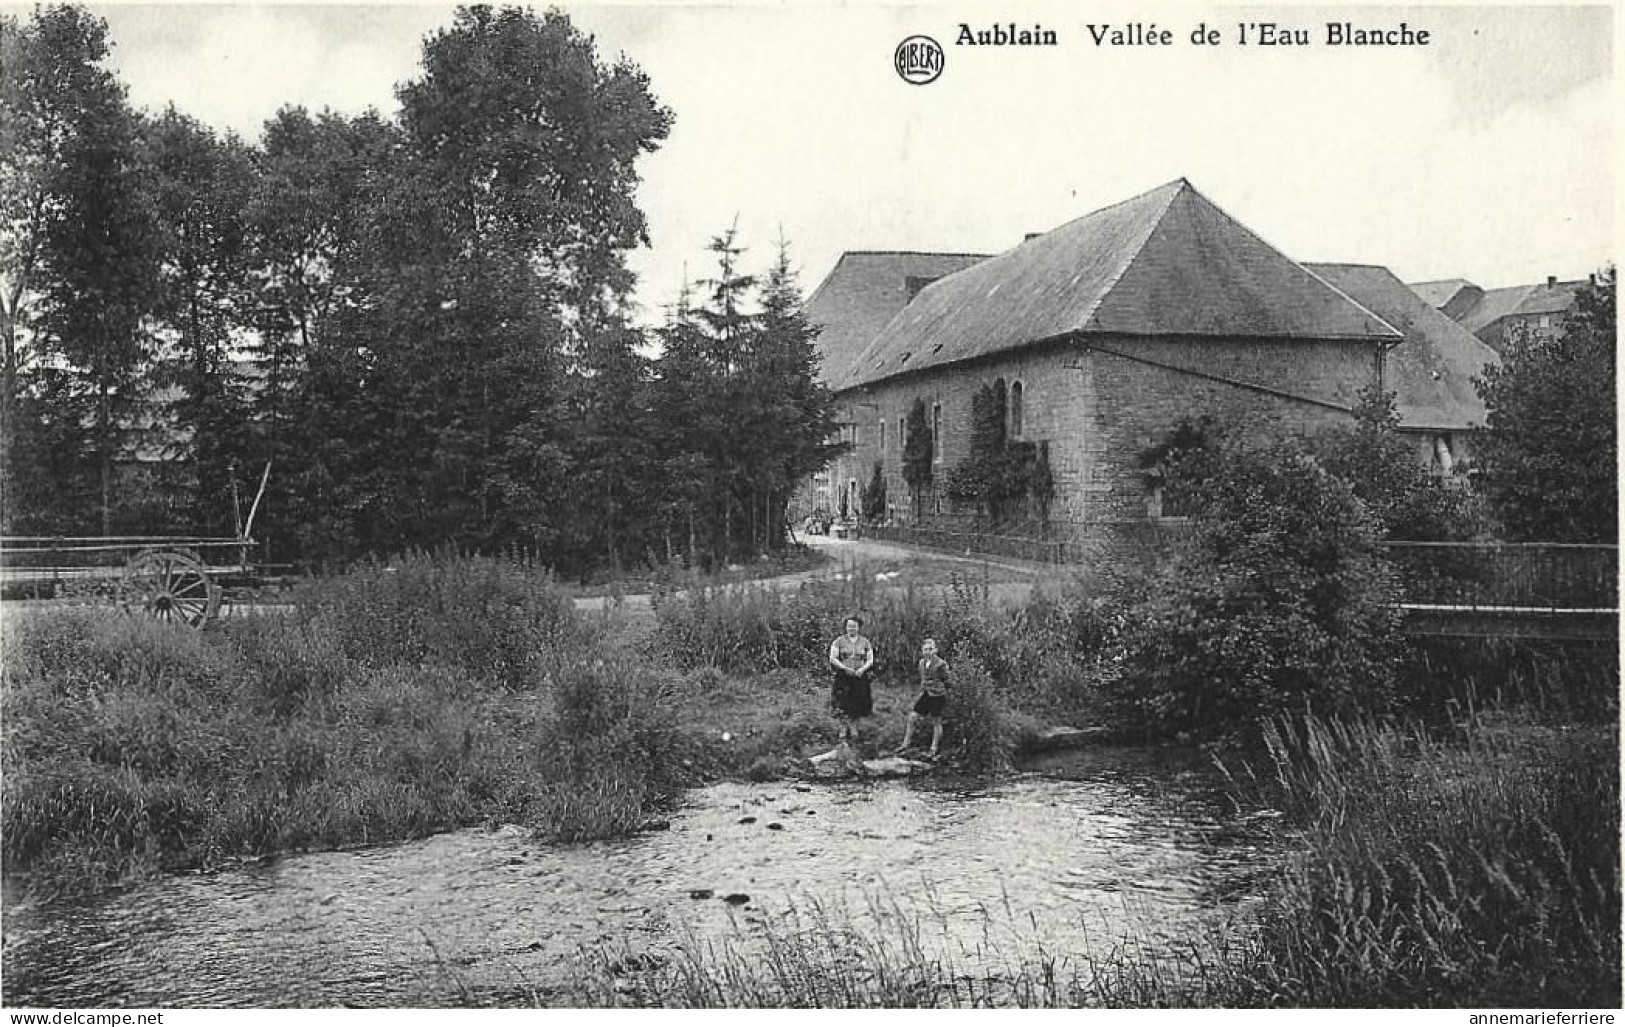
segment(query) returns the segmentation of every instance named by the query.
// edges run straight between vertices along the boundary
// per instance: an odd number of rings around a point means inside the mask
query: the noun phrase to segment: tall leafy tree
[[[487,549],[523,541],[568,562],[579,533],[570,525],[574,450],[570,379],[590,342],[618,329],[629,278],[623,252],[644,239],[645,223],[634,202],[635,160],[665,137],[671,116],[650,96],[643,74],[626,60],[607,66],[563,14],[460,7],[451,26],[425,40],[421,75],[400,87],[400,132],[383,161],[340,164],[363,175],[336,174],[329,195],[342,195],[355,184],[366,198],[361,216],[333,238],[320,235],[332,222],[318,218],[281,248],[291,257],[271,282],[286,298],[288,336],[306,342],[302,418],[331,428],[310,438],[301,492],[321,497],[346,545],[372,550],[451,543]],[[324,129],[312,141],[317,154],[368,153]],[[330,299],[315,339],[301,315]],[[290,115],[281,119],[291,141],[310,133]]]
[[[1489,410],[1487,428],[1480,439],[1475,460],[1480,484],[1508,532],[1518,539],[1566,542],[1612,542],[1617,539],[1616,302],[1616,271],[1608,266],[1579,294],[1577,307],[1557,335],[1523,334],[1510,338],[1499,367],[1487,368],[1476,384]]]
[[[3,78],[1,89],[0,203],[4,208],[0,263],[3,267],[3,380],[0,389],[9,428],[15,424],[24,346],[29,346],[36,364],[57,369],[49,393],[64,402],[85,403],[91,427],[86,441],[97,465],[96,502],[102,532],[112,531],[115,468],[148,347],[140,325],[156,268],[154,220],[138,163],[139,122],[114,75],[103,66],[108,53],[105,23],[74,6],[40,8],[25,27],[10,19],[0,29]],[[54,476],[83,462],[49,465],[8,460],[13,474]],[[58,407],[55,438],[63,443],[73,435],[75,416]],[[24,486],[21,495],[78,491]]]
[[[250,316],[255,328],[250,346],[255,378],[252,401],[255,438],[240,462],[251,470],[273,467],[255,536],[266,540],[270,557],[335,555],[359,545],[354,526],[360,482],[376,475],[377,441],[367,433],[383,429],[372,393],[362,389],[374,354],[341,329],[345,320],[356,320],[373,301],[362,274],[368,263],[371,224],[389,186],[400,141],[399,129],[370,112],[353,118],[285,106],[266,123],[256,159],[252,192],[244,215],[251,253],[248,286],[252,293]]]
[[[236,364],[234,348],[252,321],[247,281],[248,251],[244,213],[251,189],[253,171],[248,150],[236,137],[218,138],[211,129],[171,108],[148,126],[145,143],[148,182],[157,216],[160,261],[151,314],[165,342],[154,378],[161,395],[174,396],[167,406],[180,435],[176,453],[189,470],[190,521],[196,530],[223,535],[234,528],[229,498],[233,468],[248,447],[247,380]]]

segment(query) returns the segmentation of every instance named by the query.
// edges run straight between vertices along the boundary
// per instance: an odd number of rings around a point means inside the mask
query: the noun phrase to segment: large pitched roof
[[[832,388],[851,388],[907,372],[1000,352],[1073,333],[1393,340],[1399,334],[1376,316],[1258,238],[1181,179],[1131,199],[1084,216],[928,286],[883,329],[845,373],[831,377]]]
[[[874,337],[910,300],[909,279],[937,279],[986,259],[987,255],[889,251],[853,251],[844,253],[829,274],[807,300],[804,310],[808,318],[821,329],[817,342],[824,382],[832,385]]]
[[[1403,427],[1457,430],[1486,423],[1486,409],[1471,381],[1486,365],[1499,363],[1498,355],[1459,324],[1440,312],[1383,266],[1312,263],[1305,266],[1404,333],[1404,341],[1388,352],[1386,385],[1396,393],[1396,405]]]

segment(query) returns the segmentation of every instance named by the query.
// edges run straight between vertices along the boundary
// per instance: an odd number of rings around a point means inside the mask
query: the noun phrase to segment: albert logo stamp
[[[944,51],[940,44],[929,36],[912,35],[899,42],[894,54],[894,65],[898,74],[904,81],[914,85],[924,85],[935,81],[942,73],[944,66]]]

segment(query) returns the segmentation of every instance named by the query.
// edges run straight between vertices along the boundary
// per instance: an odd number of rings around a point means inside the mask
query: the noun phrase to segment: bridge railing
[[[1536,543],[1390,542],[1382,546],[1399,573],[1402,603],[1503,609],[1586,610],[1618,609],[1618,546],[1609,545]],[[934,522],[864,527],[863,536],[953,552],[1058,564],[1094,564],[1131,559],[1148,560],[1190,532],[1191,525],[1177,521],[1141,522],[1054,522],[992,525],[967,519],[937,518]]]
[[[1485,608],[1582,609],[1618,609],[1618,549],[1613,545],[1522,543],[1389,542],[1384,547],[1399,573],[1404,603]]]

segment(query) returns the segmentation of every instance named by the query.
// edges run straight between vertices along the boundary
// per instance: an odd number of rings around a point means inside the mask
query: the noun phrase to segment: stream
[[[726,783],[691,791],[664,829],[621,840],[567,846],[539,844],[518,828],[461,831],[415,841],[343,851],[278,856],[207,874],[176,874],[89,902],[9,903],[4,912],[3,1001],[10,1007],[417,1007],[483,1004],[570,1004],[581,952],[595,947],[657,949],[683,938],[719,941],[766,919],[815,910],[865,920],[880,906],[905,910],[966,965],[1018,955],[1037,943],[1060,952],[1105,951],[1126,941],[1152,950],[1190,943],[1199,926],[1246,916],[1279,857],[1256,826],[1264,814],[1234,811],[1212,766],[1194,752],[1095,747],[1046,757],[1010,777],[972,787],[935,778],[852,783]]]

